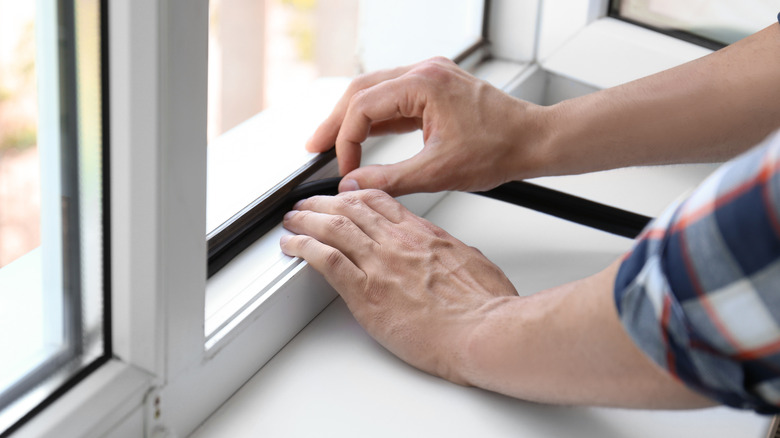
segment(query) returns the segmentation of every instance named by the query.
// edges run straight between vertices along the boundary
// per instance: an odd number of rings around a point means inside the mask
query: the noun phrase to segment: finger
[[[419,118],[410,118],[398,117],[391,120],[373,123],[370,129],[369,136],[380,136],[390,134],[401,134],[415,131],[422,128],[422,120]]]
[[[441,175],[437,175],[438,166],[433,165],[430,151],[425,149],[412,157],[397,163],[385,165],[372,165],[356,169],[345,175],[339,186],[339,192],[345,192],[358,189],[377,189],[385,192],[394,197],[421,192],[432,192],[442,190],[440,183]]]
[[[400,223],[408,216],[413,214],[399,202],[384,191],[368,189],[370,190],[362,190],[356,193],[366,205],[386,218],[390,222],[396,225]],[[375,240],[378,242],[381,240]]]
[[[352,296],[362,289],[367,279],[365,272],[360,269],[342,253],[336,249],[320,242],[310,236],[302,235],[292,236],[286,235],[281,238],[280,243],[281,250],[287,255],[304,259],[326,278],[329,284],[348,300]]]
[[[369,134],[372,124],[400,118],[421,118],[426,102],[426,96],[421,91],[413,77],[406,76],[399,78],[385,81],[370,88],[364,89],[354,94],[351,98],[335,142],[340,172],[343,175],[359,167],[360,159],[361,143],[366,140]]]
[[[406,215],[412,214],[404,206],[385,192],[378,190],[361,190],[357,191],[344,193],[331,198],[343,198],[348,199],[347,203],[355,203],[359,202],[365,204],[369,209],[378,214],[391,223],[396,224],[400,223]],[[316,203],[320,197],[315,197],[301,201],[298,205],[305,207],[311,206],[310,201]],[[361,215],[365,210],[360,210],[353,213],[345,213],[348,214]],[[382,236],[381,228],[376,228],[381,232],[375,233]],[[381,222],[382,226],[387,224],[385,222]],[[351,198],[356,198],[356,200],[349,200]],[[372,240],[377,241],[372,237]]]
[[[345,216],[328,214],[305,210],[301,211],[293,210],[285,215],[283,222],[284,227],[297,234],[308,235],[325,244],[337,249],[351,259],[355,265],[360,266],[360,261],[366,259],[368,255],[376,249],[377,243],[361,230],[352,220]]]
[[[311,138],[306,142],[305,149],[309,152],[324,152],[328,150],[334,145],[342,119],[341,115],[337,114],[338,108],[336,108],[330,116],[318,126]]]
[[[340,128],[351,99],[354,94],[364,89],[369,88],[384,81],[396,78],[404,74],[415,66],[411,65],[373,72],[359,76],[352,81],[347,89],[335,106],[333,110],[326,120],[320,125],[306,145],[306,150],[310,152],[323,152],[328,150],[334,145]]]
[[[301,201],[295,205],[294,209],[299,210],[307,210],[330,215],[348,217],[363,233],[376,242],[379,233],[386,229],[392,223],[387,217],[373,208],[364,200],[372,196],[362,192],[352,192],[333,196],[315,196]],[[382,193],[385,196],[389,198],[386,194]]]

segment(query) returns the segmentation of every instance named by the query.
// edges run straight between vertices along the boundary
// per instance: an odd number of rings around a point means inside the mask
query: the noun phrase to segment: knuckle
[[[455,245],[451,240],[446,238],[437,236],[428,243],[429,250],[433,253],[440,251],[448,251],[454,249]]]
[[[312,237],[304,235],[297,235],[288,241],[302,251],[305,251],[312,246],[314,240]]]
[[[347,91],[353,93],[357,92],[373,84],[375,81],[374,77],[376,73],[364,73],[355,77],[350,84]]]
[[[362,191],[361,195],[364,199],[369,200],[388,200],[393,199],[387,193],[381,190],[377,189],[367,189]]]
[[[439,55],[433,57],[429,59],[429,62],[434,63],[446,65],[448,66],[455,65],[455,63],[448,58],[444,56]]]
[[[339,251],[334,248],[329,247],[326,251],[324,258],[324,262],[326,266],[329,270],[336,270],[341,264],[343,260],[342,255]]]
[[[304,258],[311,251],[310,247],[313,239],[311,237],[304,235],[293,235],[287,242],[282,245],[285,251],[289,255],[293,255],[298,256]]]
[[[379,166],[374,174],[375,182],[379,187],[384,187],[382,193],[388,192],[392,192],[396,189],[398,178],[397,172],[388,171],[386,166]]]
[[[312,211],[308,210],[299,210],[295,215],[288,219],[291,222],[296,221],[301,222],[306,221],[309,217]]]
[[[353,225],[350,219],[344,216],[339,215],[335,215],[328,219],[328,227],[335,232],[343,231],[348,229]]]
[[[424,230],[438,240],[448,240],[452,237],[445,230],[441,228],[429,221],[423,218],[418,218],[418,219]]]
[[[376,305],[376,304],[381,303],[386,295],[384,285],[380,282],[375,279],[369,279],[364,283],[363,292],[363,300],[368,303]]]
[[[449,79],[451,72],[449,66],[441,62],[437,59],[429,60],[419,65],[414,71],[416,74],[435,82],[437,82]]]
[[[308,210],[310,210],[313,205],[318,201],[318,196],[311,196],[306,198],[299,201],[299,204],[296,204],[297,209],[301,211]]]
[[[377,189],[365,189],[355,193],[355,197],[359,200],[357,201],[370,205],[374,203],[383,203],[391,201],[394,201],[393,198],[384,191]]]
[[[422,231],[417,234],[417,246],[425,248],[431,251],[449,250],[456,246],[457,239],[455,239],[442,229],[434,225],[429,225],[423,223]]]
[[[341,193],[336,196],[337,206],[340,210],[348,210],[359,205],[362,201],[357,193],[353,191],[354,192],[349,192]]]
[[[432,233],[436,238],[441,240],[444,241],[449,241],[450,235],[446,231],[439,227],[431,224],[430,228]]]
[[[472,246],[469,246],[470,250],[474,253],[478,255],[478,256],[485,257],[482,251],[476,247]]]
[[[359,110],[364,106],[367,101],[367,97],[369,93],[369,89],[360,89],[355,91],[350,98],[349,107],[355,109]]]

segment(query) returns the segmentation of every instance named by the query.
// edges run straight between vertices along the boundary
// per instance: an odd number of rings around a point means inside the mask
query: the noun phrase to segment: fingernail
[[[284,245],[290,240],[292,236],[290,235],[283,235],[280,239],[280,245]]]
[[[284,215],[284,219],[285,221],[289,220],[299,212],[297,210],[293,210],[291,211],[290,211]]]
[[[293,210],[300,210],[301,205],[302,205],[305,200],[304,198],[304,200],[300,200],[295,203],[293,207]]]
[[[352,179],[346,179],[341,181],[340,188],[340,192],[355,191],[360,189],[359,185],[356,180]]]

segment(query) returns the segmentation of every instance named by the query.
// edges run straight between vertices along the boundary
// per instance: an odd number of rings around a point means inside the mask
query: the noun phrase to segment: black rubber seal
[[[258,214],[251,218],[251,222],[245,224],[240,234],[234,234],[230,236],[215,250],[210,249],[208,256],[207,274],[209,278],[217,272],[246,248],[281,222],[285,213],[291,210],[295,203],[303,199],[318,195],[336,195],[338,191],[338,185],[341,178],[329,178],[300,184],[276,200],[269,206],[262,209]]]
[[[653,218],[649,217],[541,186],[522,181],[516,181],[507,183],[488,191],[474,193],[480,195],[510,203],[613,234],[629,238],[635,238]]]
[[[652,219],[652,218],[523,181],[514,181],[502,185],[492,190],[473,193],[483,196],[521,206],[569,221],[628,238],[635,238]],[[317,195],[336,195],[341,178],[337,177],[303,183],[287,193],[264,211],[262,215],[255,217],[253,222],[240,237],[226,242],[221,251],[208,256],[208,276],[210,277],[261,236],[280,223],[285,213],[291,210],[296,202]]]

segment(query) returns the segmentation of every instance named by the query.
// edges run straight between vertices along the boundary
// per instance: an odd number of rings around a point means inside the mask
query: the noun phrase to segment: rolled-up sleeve
[[[615,283],[615,300],[623,326],[634,341],[651,359],[694,390],[729,406],[754,410],[761,413],[780,413],[780,172],[780,133],[775,133],[761,144],[721,167],[686,199],[671,206],[645,229],[621,264]]]

